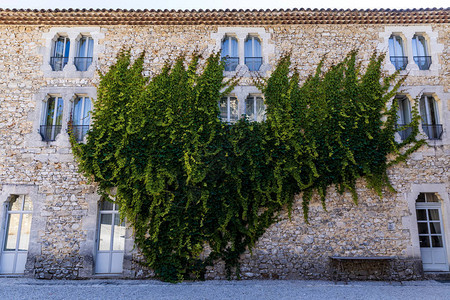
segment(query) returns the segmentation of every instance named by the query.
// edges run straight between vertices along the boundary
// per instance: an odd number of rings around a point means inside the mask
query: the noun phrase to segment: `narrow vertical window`
[[[69,56],[70,45],[70,41],[68,37],[60,36],[59,36],[54,43],[52,56],[50,60],[50,63],[52,67],[53,71],[62,71],[66,64],[67,64]]]
[[[262,64],[261,43],[258,37],[250,36],[246,39],[245,44],[245,64],[246,64],[250,71],[259,71],[260,68]]]
[[[408,59],[405,53],[403,41],[400,35],[392,35],[389,40],[389,45],[390,59],[393,65],[395,66],[396,70],[405,70],[408,63]]]
[[[443,127],[440,123],[438,104],[436,100],[431,96],[423,95],[420,101],[420,109],[422,120],[422,126],[423,130],[430,140],[437,140],[441,138],[443,131]]]
[[[402,127],[407,125],[411,123],[411,108],[409,99],[405,96],[398,96],[397,99],[398,105],[398,109],[397,113],[398,117],[397,122],[397,127]],[[412,132],[412,128],[407,128],[398,132],[402,140],[404,140],[409,137],[409,136]]]
[[[0,262],[0,274],[23,274],[27,258],[31,228],[32,212],[32,203],[28,195],[12,195],[10,201],[7,205],[7,213],[4,239]]]
[[[125,222],[121,222],[118,210],[119,209],[118,205],[109,201],[104,200],[100,202],[100,206],[98,222],[98,228],[97,251],[95,267],[95,272],[99,274],[115,274],[122,273],[123,269],[123,262],[125,246],[125,230],[126,232]]]
[[[447,262],[446,248],[444,230],[442,223],[442,219],[441,204],[435,193],[420,193],[416,201],[416,213],[419,238],[419,243],[424,271],[449,271],[449,266]]]
[[[238,119],[239,114],[238,113],[238,101],[236,97],[230,96],[228,97],[223,97],[220,102],[219,104],[221,120],[224,122],[231,123],[235,123]]]
[[[251,121],[261,122],[265,120],[265,107],[263,98],[260,96],[250,95],[246,98],[245,105],[245,114],[247,118]]]
[[[87,71],[87,70],[92,63],[93,59],[93,39],[87,36],[83,36],[79,39],[77,47],[77,54],[75,58],[74,59],[74,63],[78,71]]]
[[[237,66],[239,65],[238,44],[237,38],[229,36],[226,36],[222,42],[221,56],[225,63],[225,71],[235,71]]]
[[[89,129],[90,125],[90,121],[91,101],[89,97],[80,96],[75,99],[73,108],[72,119],[72,132],[77,141],[82,141],[84,137]]]
[[[43,119],[40,128],[40,133],[44,141],[54,141],[61,130],[62,125],[63,107],[63,99],[60,97],[51,97],[46,101],[44,103],[44,108]]]
[[[414,35],[412,42],[413,58],[415,62],[418,66],[420,70],[427,70],[430,68],[431,62],[431,56],[429,56],[428,45],[427,47],[427,42],[424,36],[420,35]]]

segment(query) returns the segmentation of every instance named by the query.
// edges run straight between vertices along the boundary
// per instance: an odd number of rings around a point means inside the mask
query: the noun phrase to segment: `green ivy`
[[[235,87],[236,79],[224,81],[224,66],[218,53],[204,59],[195,53],[189,60],[181,56],[172,64],[166,64],[159,74],[151,78],[143,76],[144,53],[132,63],[129,51],[122,51],[107,73],[101,74],[97,100],[94,106],[92,128],[88,134],[86,144],[78,144],[72,136],[73,151],[83,174],[98,183],[100,192],[107,195],[116,187],[115,200],[120,206],[120,212],[134,228],[136,244],[145,258],[145,264],[164,280],[176,282],[186,279],[203,279],[206,268],[218,260],[225,260],[228,277],[234,272],[239,278],[239,258],[242,253],[253,246],[270,225],[277,221],[284,208],[290,211],[295,195],[302,193],[304,218],[308,220],[309,203],[314,192],[320,195],[325,209],[327,187],[336,185],[340,192],[349,190],[357,203],[356,180],[361,177],[380,195],[384,187],[392,189],[386,172],[388,167],[403,160],[425,142],[416,139],[419,119],[417,108],[413,108],[412,135],[400,144],[394,140],[394,133],[407,127],[395,128],[397,117],[397,101],[387,106],[405,79],[396,74],[384,76],[381,70],[384,55],[373,55],[364,71],[356,62],[357,52],[352,52],[341,62],[324,72],[320,63],[315,73],[302,83],[298,72],[292,69],[290,55],[282,57],[270,77],[255,82],[265,97],[267,120],[261,123],[251,122],[243,118],[231,126],[220,121],[218,101]]]

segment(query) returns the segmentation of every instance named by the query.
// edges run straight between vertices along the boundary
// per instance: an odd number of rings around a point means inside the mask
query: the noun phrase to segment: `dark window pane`
[[[432,242],[432,247],[443,247],[442,237],[440,236],[431,236]]]
[[[102,201],[101,204],[101,210],[113,210],[113,203],[109,201]]]
[[[418,230],[419,234],[426,234],[430,233],[428,231],[428,224],[426,223],[418,223]]]
[[[427,202],[439,202],[438,198],[437,197],[434,193],[428,193],[427,192],[426,197]]]
[[[437,209],[430,209],[428,210],[429,214],[429,219],[430,221],[434,220],[438,221],[440,220],[439,217],[439,210]]]
[[[419,236],[420,247],[425,248],[426,246],[426,248],[430,247],[429,237],[427,236]]]
[[[430,228],[431,234],[441,234],[441,229],[440,222],[430,222]]]
[[[427,220],[426,215],[426,210],[424,209],[417,209],[417,220]]]
[[[424,193],[420,193],[416,201],[417,202],[425,202],[425,195]]]

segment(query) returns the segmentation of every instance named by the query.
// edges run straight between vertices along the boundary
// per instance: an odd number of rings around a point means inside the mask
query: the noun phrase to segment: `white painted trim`
[[[389,49],[389,39],[392,34],[400,35],[403,38],[405,55],[408,57],[408,64],[405,70],[400,72],[402,74],[409,74],[409,76],[439,76],[439,73],[442,68],[439,59],[443,52],[444,48],[443,44],[438,43],[438,32],[434,31],[431,25],[423,26],[406,25],[408,26],[384,26],[385,31],[378,33],[381,41],[377,48],[378,51],[387,53],[384,63],[385,69],[391,74],[396,71],[394,66],[391,62],[389,56],[390,56]],[[420,70],[413,58],[412,41],[413,38],[416,33],[424,36],[428,43],[428,50],[432,62],[429,70]]]
[[[271,34],[262,27],[219,27],[217,32],[211,33],[211,38],[216,40],[215,51],[220,51],[223,38],[227,35],[236,37],[238,41],[239,64],[234,72],[224,72],[225,76],[231,77],[237,75],[244,77],[251,77],[251,73],[245,63],[245,54],[244,47],[245,41],[248,36],[257,36],[261,42],[261,54],[263,58],[263,62],[258,73],[263,76],[267,74],[267,72],[271,70],[272,67],[269,63],[269,57],[274,56],[275,50],[274,44],[270,43],[271,39]]]
[[[42,72],[44,73],[44,77],[57,78],[80,78],[93,77],[98,64],[98,55],[104,52],[105,49],[103,45],[99,44],[99,40],[104,38],[106,36],[101,31],[100,27],[52,27],[49,31],[43,34],[42,37],[45,41],[45,47],[42,48],[40,53],[43,57],[43,64],[41,67]],[[53,71],[50,64],[50,58],[52,54],[55,37],[60,36],[58,35],[68,36],[70,40],[70,47],[68,63],[67,64],[62,71]],[[81,35],[91,36],[93,40],[93,60],[87,71],[77,71],[73,61],[78,47],[77,43]]]

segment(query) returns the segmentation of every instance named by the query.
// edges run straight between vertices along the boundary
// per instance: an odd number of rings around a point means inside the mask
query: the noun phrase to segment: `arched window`
[[[125,233],[126,231],[125,222],[121,222],[118,210],[119,209],[118,205],[106,200],[101,200],[98,221],[98,223],[97,255],[95,265],[95,272],[98,274],[115,274],[122,273],[123,269],[123,262],[125,247]]]
[[[237,39],[231,36],[227,36],[223,39],[222,43],[221,56],[225,63],[225,71],[235,71],[236,68],[239,64],[238,43]]]
[[[0,267],[0,274],[20,274],[24,273],[25,266],[27,258],[31,228],[32,212],[32,202],[28,195],[13,195],[7,206],[7,213],[4,239],[3,240],[3,246],[1,254]]]
[[[90,125],[90,121],[91,101],[89,97],[79,96],[74,100],[74,103],[72,117],[72,130],[75,137],[78,141],[82,141],[84,137],[89,129]]]
[[[74,63],[78,71],[87,71],[87,70],[92,63],[93,57],[93,48],[94,42],[92,38],[92,37],[87,36],[83,36],[78,40],[77,51],[77,55],[74,59]]]
[[[422,120],[422,127],[428,138],[432,140],[441,139],[442,134],[443,130],[442,124],[440,124],[439,111],[438,104],[436,100],[432,96],[424,95],[420,100],[420,109]]]
[[[398,127],[402,127],[411,123],[411,108],[409,99],[405,96],[397,96],[396,98],[398,103],[398,107],[397,116],[398,114],[397,125]],[[411,134],[412,130],[412,128],[407,128],[403,130],[398,132],[402,140],[405,140]]]
[[[50,63],[52,67],[53,71],[62,71],[66,64],[67,64],[69,56],[70,45],[70,41],[68,37],[63,36],[59,36],[54,42],[52,56],[50,60]]]
[[[397,35],[392,35],[389,39],[389,45],[390,59],[393,65],[395,66],[396,70],[405,70],[408,63],[408,59],[405,53],[403,40],[401,36]]]
[[[238,111],[238,100],[236,97],[232,96],[227,96],[229,97],[223,97],[219,103],[220,113],[221,120],[224,122],[231,123],[235,123],[238,119],[239,116]]]
[[[40,128],[40,133],[42,137],[43,141],[55,141],[56,137],[60,132],[62,127],[63,107],[63,98],[55,96],[50,96],[43,104],[44,107],[42,120]]]
[[[412,44],[413,56],[415,62],[418,66],[420,70],[427,70],[430,68],[431,62],[431,57],[428,50],[427,42],[424,36],[416,34],[413,38],[412,40]]]
[[[248,119],[251,121],[261,122],[265,120],[265,107],[263,98],[260,96],[254,95],[250,95],[246,98],[245,103],[245,113]]]
[[[259,71],[260,68],[262,64],[261,43],[258,37],[252,36],[248,36],[245,42],[245,63],[251,72],[252,71]]]
[[[441,205],[435,193],[420,193],[416,201],[416,212],[419,238],[419,242],[424,271],[449,271],[447,260],[444,230],[442,223],[442,218]]]

